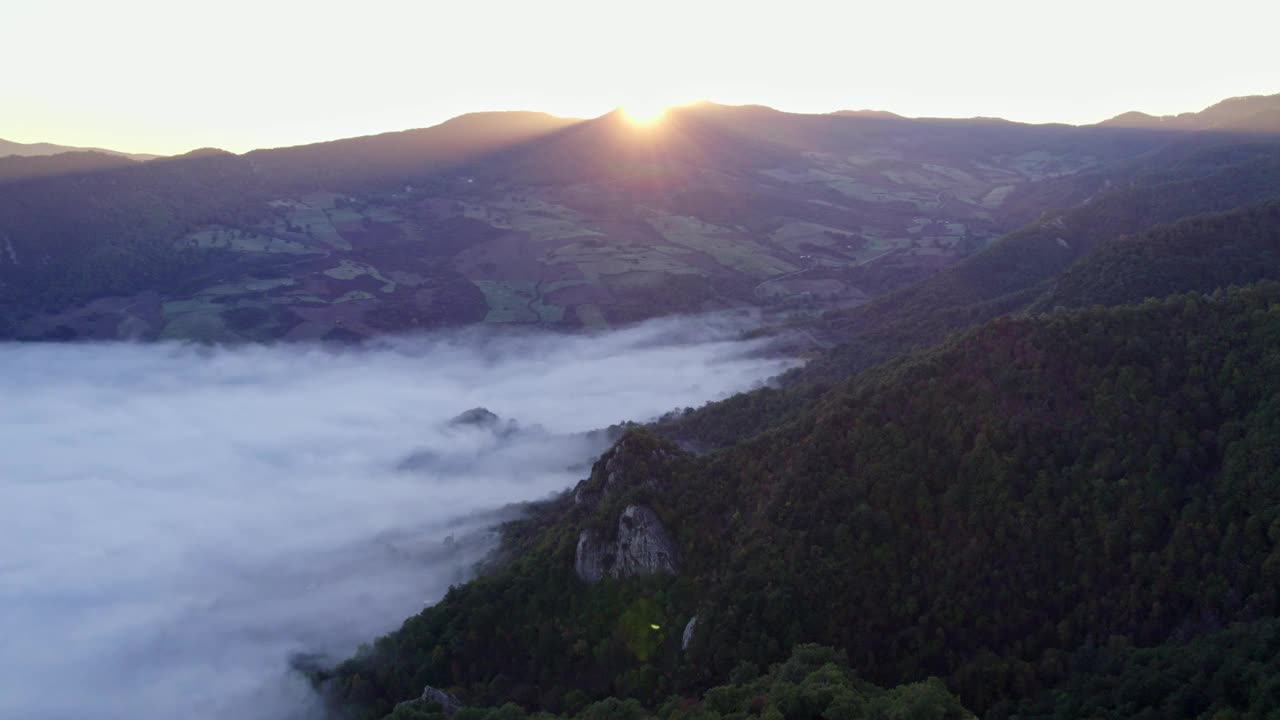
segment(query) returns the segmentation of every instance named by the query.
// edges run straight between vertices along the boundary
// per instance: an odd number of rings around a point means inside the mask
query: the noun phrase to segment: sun
[[[666,112],[669,106],[665,104],[651,101],[629,101],[620,106],[623,115],[634,124],[642,126],[652,125],[660,120]]]

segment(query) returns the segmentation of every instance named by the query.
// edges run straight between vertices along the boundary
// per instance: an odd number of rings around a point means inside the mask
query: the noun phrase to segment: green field
[[[490,309],[483,321],[493,323],[528,322],[559,322],[563,320],[565,310],[561,306],[544,303],[541,298],[543,293],[549,293],[561,288],[581,283],[582,281],[561,281],[546,283],[543,287],[539,282],[529,281],[472,280],[483,293]]]
[[[483,221],[494,227],[528,233],[534,241],[564,240],[581,237],[605,235],[590,226],[586,219],[579,213],[566,207],[537,198],[525,197],[520,199],[505,197],[480,204],[461,202],[464,216]]]
[[[767,248],[748,239],[730,236],[731,230],[690,217],[671,215],[649,219],[650,224],[671,243],[709,255],[721,265],[744,274],[762,278],[792,272],[800,268],[784,260],[771,256]]]
[[[376,268],[367,264],[343,259],[339,265],[323,272],[326,276],[339,280],[352,280],[362,276],[367,275],[382,283],[381,292],[386,293],[393,293],[396,288],[396,282],[386,277]]]

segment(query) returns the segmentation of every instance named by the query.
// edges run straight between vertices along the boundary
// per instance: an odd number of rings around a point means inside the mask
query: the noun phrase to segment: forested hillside
[[[1259,719],[1272,717],[1280,703],[1280,620],[1272,618],[1234,625],[1220,632],[1146,648],[1136,647],[1119,637],[1072,654],[1065,666],[1068,678],[1055,690],[1017,704],[1005,703],[989,716],[1043,720],[1068,717],[1107,720],[1155,720],[1161,718]]]
[[[1205,295],[1192,294],[1134,306],[998,320],[932,351],[912,355],[845,382],[794,421],[730,449],[696,457],[641,434],[626,437],[621,485],[607,454],[581,489],[623,487],[606,501],[583,503],[564,496],[508,532],[511,541],[529,549],[500,570],[459,588],[340,670],[329,686],[344,705],[363,708],[361,717],[379,717],[427,684],[455,688],[474,703],[514,702],[561,711],[571,690],[596,698],[614,695],[648,702],[709,687],[742,663],[768,664],[800,642],[820,642],[847,650],[852,667],[873,681],[891,685],[938,674],[975,711],[1032,697],[1067,680],[1070,653],[1107,642],[1153,645],[1280,613],[1276,571],[1280,564],[1280,284]],[[585,584],[575,576],[575,550],[582,529],[607,530],[617,508],[634,502],[651,506],[676,539],[681,563],[677,573]],[[681,627],[698,618],[686,651],[681,650]]]
[[[1280,221],[1275,200],[1265,200],[1223,213],[1198,214],[1205,208],[1234,208],[1236,202],[1280,196],[1280,150],[1249,145],[1220,147],[1149,165],[1139,174],[1145,183],[1111,192],[1091,202],[1016,231],[996,242],[992,247],[928,279],[853,310],[829,313],[823,320],[840,344],[805,368],[782,377],[782,387],[762,389],[663,417],[654,427],[661,433],[693,448],[724,447],[793,418],[814,402],[826,387],[850,375],[1005,314],[1050,312],[1056,309],[1132,303],[1190,290],[1205,291],[1280,277]]]
[[[1270,201],[1226,213],[1198,216],[1132,236],[1124,236],[1097,246],[1094,251],[1055,280],[1047,291],[1030,306],[1028,312],[1044,312],[1060,307],[1083,307],[1093,305],[1118,305],[1190,290],[1205,292],[1235,284],[1247,284],[1261,279],[1280,277],[1280,201]]]
[[[218,151],[208,151],[177,158],[167,158],[130,166],[81,171],[8,184],[0,194],[0,244],[5,251],[0,266],[0,321],[27,311],[54,308],[104,295],[171,290],[174,282],[197,272],[217,269],[200,253],[175,247],[174,238],[217,219],[232,225],[249,225],[271,218],[270,208],[261,202],[262,182],[238,157]]]
[[[132,165],[134,162],[122,156],[92,151],[64,152],[52,155],[13,155],[0,157],[0,184],[13,181],[48,176],[63,175]]]
[[[647,708],[635,699],[610,698],[586,704],[586,695],[572,697],[560,717],[588,720],[714,720],[721,718],[749,718],[812,720],[836,717],[846,720],[902,720],[906,718],[936,720],[962,720],[972,717],[936,678],[884,690],[861,679],[849,668],[846,654],[816,645],[801,645],[784,662],[773,665],[765,672],[747,663],[736,668],[725,684],[709,689],[699,699],[672,697],[656,707]],[[438,700],[422,699],[399,704],[389,716],[389,720],[443,720],[451,715],[456,720],[524,720],[530,713],[512,702],[493,709],[465,707],[447,712]],[[534,714],[543,720],[553,720],[556,715]],[[457,700],[446,695],[443,700]]]
[[[1114,189],[1083,205],[1051,214],[996,241],[991,247],[924,281],[852,310],[830,314],[826,321],[842,345],[810,370],[809,375],[839,376],[861,370],[910,350],[935,344],[951,333],[1027,307],[1046,289],[1045,283],[1103,242],[1142,231],[1154,225],[1209,212],[1220,212],[1280,195],[1280,146],[1247,146],[1248,152],[1228,152],[1217,146],[1182,158],[1176,147],[1166,152],[1175,158],[1148,167],[1133,185]]]

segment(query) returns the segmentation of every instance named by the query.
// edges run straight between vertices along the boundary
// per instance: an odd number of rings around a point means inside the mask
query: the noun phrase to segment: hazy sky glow
[[[450,2],[379,0],[357,3],[316,0],[225,0],[217,3],[182,0],[45,0],[7,3],[0,11],[0,138],[102,146],[137,152],[175,153],[206,145],[238,151],[431,125],[464,112],[492,109],[536,109],[569,116],[595,116],[628,101],[760,103],[791,111],[822,112],[845,108],[878,108],[915,116],[996,115],[1023,121],[1093,122],[1132,108],[1160,114],[1195,110],[1228,96],[1280,92],[1280,58],[1273,43],[1280,5],[1271,0],[1082,0],[1066,4],[1022,0],[833,2],[539,0]]]

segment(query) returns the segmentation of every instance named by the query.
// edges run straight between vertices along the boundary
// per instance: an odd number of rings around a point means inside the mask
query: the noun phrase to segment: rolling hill
[[[968,717],[966,707],[990,717],[1261,717],[1280,701],[1275,663],[1280,573],[1280,131],[1273,97],[1236,98],[1173,119],[1128,114],[1096,126],[1026,125],[991,119],[912,119],[873,111],[804,116],[761,107],[692,103],[645,127],[615,112],[584,121],[523,112],[470,114],[430,128],[237,155],[212,149],[144,162],[93,152],[0,158],[0,337],[21,339],[358,340],[382,333],[474,323],[592,329],[672,313],[751,305],[803,338],[812,361],[771,387],[625,429],[580,483],[504,527],[502,546],[479,575],[340,665],[298,658],[335,713],[360,720],[441,720],[456,699],[461,720],[519,720],[539,711],[587,720],[610,718]]]
[[[1056,309],[1132,303],[1188,291],[1211,292],[1218,288],[1280,278],[1280,200],[1271,200],[1224,213],[1201,215],[1101,244],[1055,279],[1050,287],[1028,307],[1027,312],[1048,312]]]
[[[481,322],[593,328],[667,314],[753,304],[783,316],[808,317],[827,309],[855,306],[923,279],[969,256],[1050,207],[1081,203],[1142,158],[1169,145],[1176,133],[1100,127],[1034,126],[990,120],[915,120],[875,114],[800,115],[759,107],[698,104],[672,109],[657,126],[639,128],[615,113],[582,122],[534,113],[483,113],[463,116],[431,128],[237,155],[207,151],[131,166],[76,167],[6,182],[0,201],[0,334],[20,338],[180,338],[210,341],[366,337],[384,332]]]
[[[1127,112],[1099,123],[1100,126],[1146,129],[1161,129],[1183,131],[1222,131],[1246,133],[1274,133],[1280,131],[1280,95],[1232,97],[1198,112],[1190,112],[1172,116],[1155,116],[1135,111]]]
[[[128,166],[136,162],[126,157],[97,151],[70,151],[47,155],[12,155],[0,157],[0,183],[12,182],[36,178],[82,173]]]
[[[153,159],[160,156],[148,154],[126,153],[108,149],[65,146],[48,143],[22,143],[0,139],[0,158],[5,158],[10,156],[27,157],[33,157],[53,155],[72,152],[91,152],[123,157],[137,161],[143,161]]]
[[[1177,144],[1168,152],[1176,158],[1177,171],[1153,171],[1150,159],[1144,172],[1074,208],[1047,213],[1044,217],[1002,238],[978,254],[922,282],[868,304],[842,312],[830,313],[824,320],[843,345],[810,373],[839,375],[866,368],[909,350],[935,344],[951,333],[1030,306],[1056,276],[1104,242],[1164,223],[1207,212],[1226,211],[1241,205],[1280,196],[1280,144],[1249,145],[1247,153],[1223,153],[1220,147],[1201,149],[1186,159]]]

